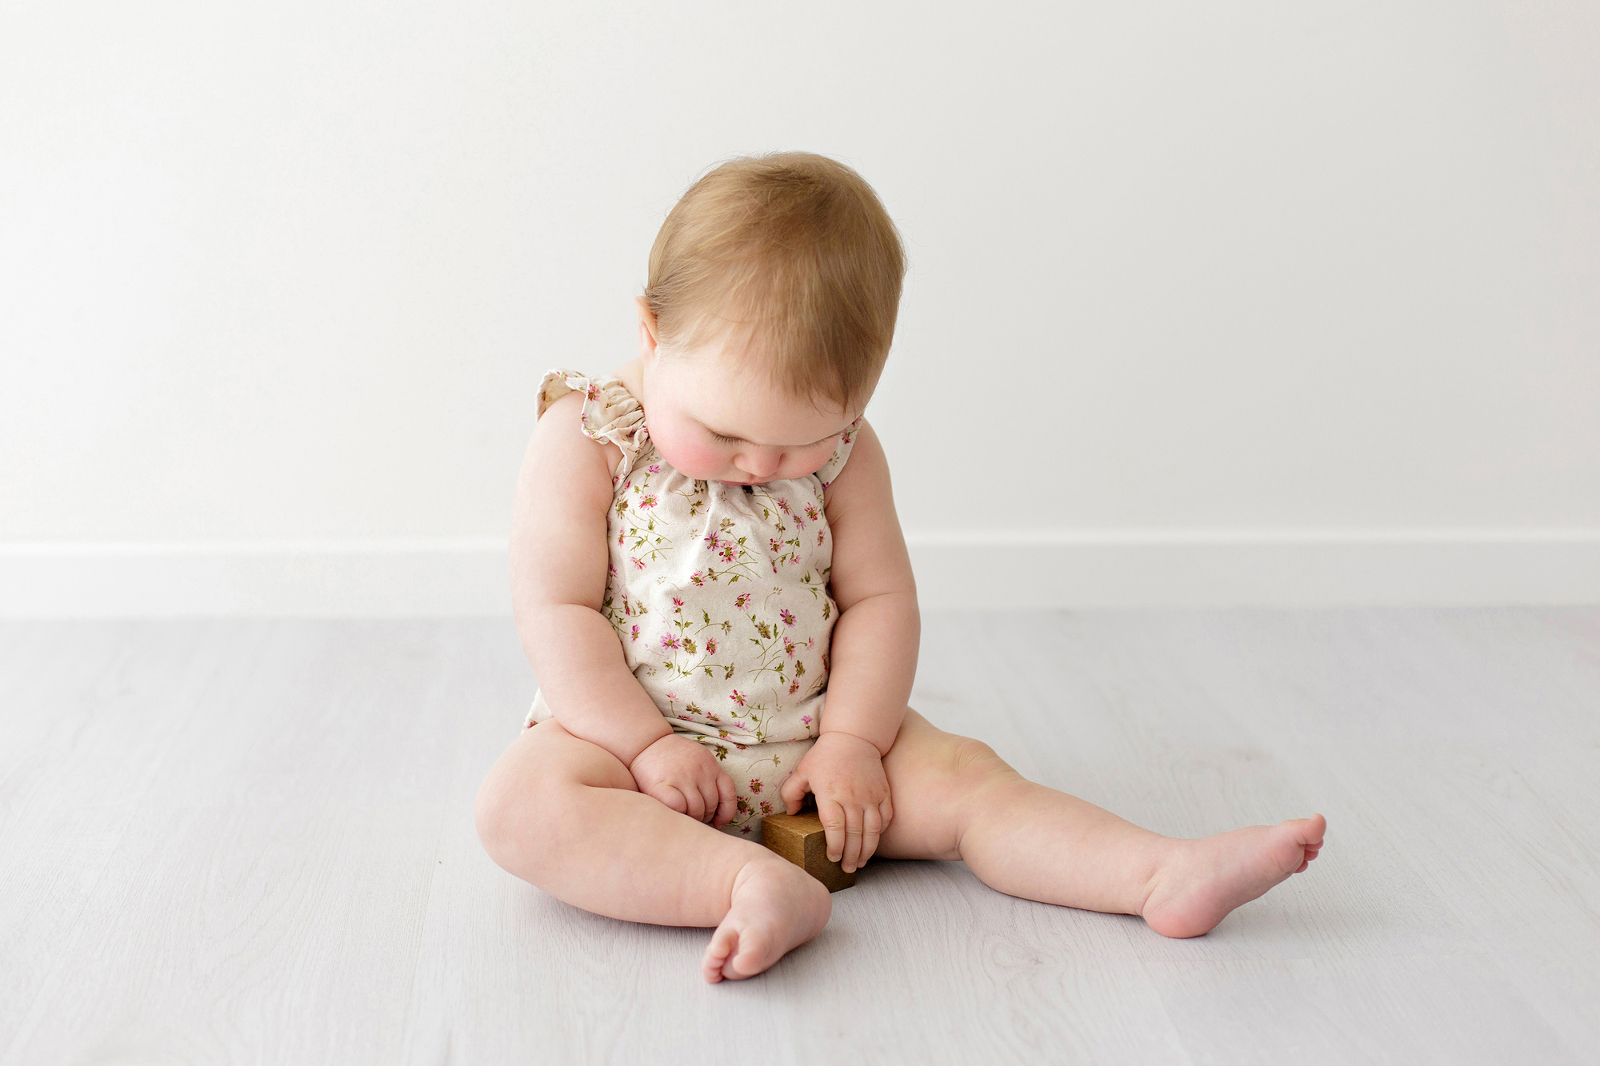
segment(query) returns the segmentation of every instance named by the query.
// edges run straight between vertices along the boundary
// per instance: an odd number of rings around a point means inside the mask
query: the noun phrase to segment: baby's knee
[[[951,795],[967,795],[1004,783],[1021,780],[1021,776],[999,757],[989,745],[981,741],[965,737],[953,737],[941,770],[941,783]]]
[[[514,768],[496,765],[485,779],[477,795],[474,810],[474,819],[479,838],[487,853],[498,865],[517,876],[537,884],[542,870],[560,861],[562,811],[575,800],[562,782],[549,776],[516,772]]]
[[[524,837],[526,797],[515,787],[502,767],[497,765],[490,772],[480,787],[475,801],[474,816],[475,826],[481,842],[488,854],[501,866],[509,869],[507,861],[509,851],[514,843]]]

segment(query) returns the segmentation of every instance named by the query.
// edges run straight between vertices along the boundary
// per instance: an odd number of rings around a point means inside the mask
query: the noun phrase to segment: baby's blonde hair
[[[684,194],[665,220],[652,247],[644,299],[656,317],[659,341],[669,348],[689,347],[740,332],[757,347],[772,379],[798,397],[824,396],[847,408],[863,398],[876,382],[891,345],[906,262],[898,232],[872,188],[851,168],[819,154],[789,152],[733,159],[706,173]]]

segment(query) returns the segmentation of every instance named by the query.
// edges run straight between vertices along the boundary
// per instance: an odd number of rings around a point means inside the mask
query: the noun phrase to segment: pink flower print
[[[785,514],[791,514],[789,503],[785,498],[779,498],[777,502],[780,510]]]
[[[792,681],[788,689],[788,693],[791,695],[795,694],[798,690],[799,684],[797,680]]]
[[[752,832],[752,827],[747,824],[740,827],[740,832],[743,834],[748,834]]]
[[[822,545],[824,538],[824,531],[819,529],[817,533],[817,538],[816,542],[818,546]]]
[[[719,535],[717,531],[712,531],[702,539],[706,546],[710,549],[714,550],[720,546]]]
[[[625,479],[622,486],[623,489],[628,489],[631,485],[631,476],[630,478]]]
[[[736,562],[736,550],[734,544],[724,544],[721,550],[720,555],[723,560],[727,562]]]
[[[632,641],[637,641],[640,635],[640,625],[632,625],[631,635]]]
[[[760,778],[751,778],[749,781],[749,791],[753,794],[760,794],[763,789],[763,784]]]
[[[662,636],[661,641],[662,648],[675,649],[679,647],[679,640],[675,635],[668,634]]]
[[[704,582],[703,571],[696,571],[691,574],[691,582],[697,586],[703,586]]]
[[[680,609],[684,606],[684,602],[681,598],[674,596],[672,599],[675,607]],[[674,613],[680,613],[682,612],[676,609]]]
[[[639,505],[642,509],[649,509],[657,506],[657,497],[652,494],[646,494],[641,499]]]
[[[735,606],[739,609],[744,609],[748,604],[751,598],[750,594],[742,594],[735,598]]]
[[[597,385],[590,383],[585,392],[586,399],[591,400],[599,400],[600,392]]]
[[[796,619],[793,613],[787,609],[780,609],[780,617],[786,626],[792,626],[796,624]]]
[[[814,505],[808,505],[805,508],[805,513],[807,517],[813,521],[819,520],[819,513]]]
[[[716,655],[717,643],[715,638],[707,638],[705,646],[708,655]]]
[[[808,715],[804,715],[801,719],[803,724],[809,726],[812,721],[812,716]]]
[[[759,802],[759,807],[763,816],[772,814],[773,811],[772,802],[764,800]]]
[[[652,464],[648,469],[649,474],[656,474],[660,472],[660,464]]]
[[[736,689],[735,688],[728,697],[742,707],[746,705],[747,696]]]
[[[782,552],[782,542],[775,538],[769,538],[769,549],[775,554]]]
[[[797,530],[803,530],[806,526],[806,521],[798,516],[794,516],[794,520]]]
[[[790,658],[793,658],[796,646],[794,642],[785,636],[784,641],[784,647],[786,655]]]
[[[646,568],[644,563],[637,557],[630,557],[630,560],[635,568],[635,569],[642,570]]]

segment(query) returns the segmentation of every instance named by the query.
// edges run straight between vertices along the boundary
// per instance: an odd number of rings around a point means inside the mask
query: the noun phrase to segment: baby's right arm
[[[580,429],[581,393],[571,393],[554,402],[538,421],[526,453],[517,488],[510,545],[513,610],[520,639],[555,717],[569,733],[603,748],[628,767],[641,791],[690,816],[720,824],[733,816],[733,783],[704,746],[675,735],[662,713],[627,667],[617,633],[601,612],[609,564],[607,517],[613,501],[612,473],[621,451],[586,437]]]
[[[510,554],[513,607],[519,637],[555,717],[572,734],[608,750],[627,766],[648,746],[671,732],[670,726],[626,666],[615,630],[600,612],[608,569],[607,517],[613,498],[610,462],[617,449],[586,438],[580,430],[581,393],[571,393],[553,403],[536,425],[520,472],[513,515]]]

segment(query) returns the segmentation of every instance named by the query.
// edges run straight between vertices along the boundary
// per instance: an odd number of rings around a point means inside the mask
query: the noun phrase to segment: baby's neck
[[[622,381],[628,392],[640,403],[641,409],[645,406],[642,378],[642,361],[639,357],[613,370],[612,375]]]

